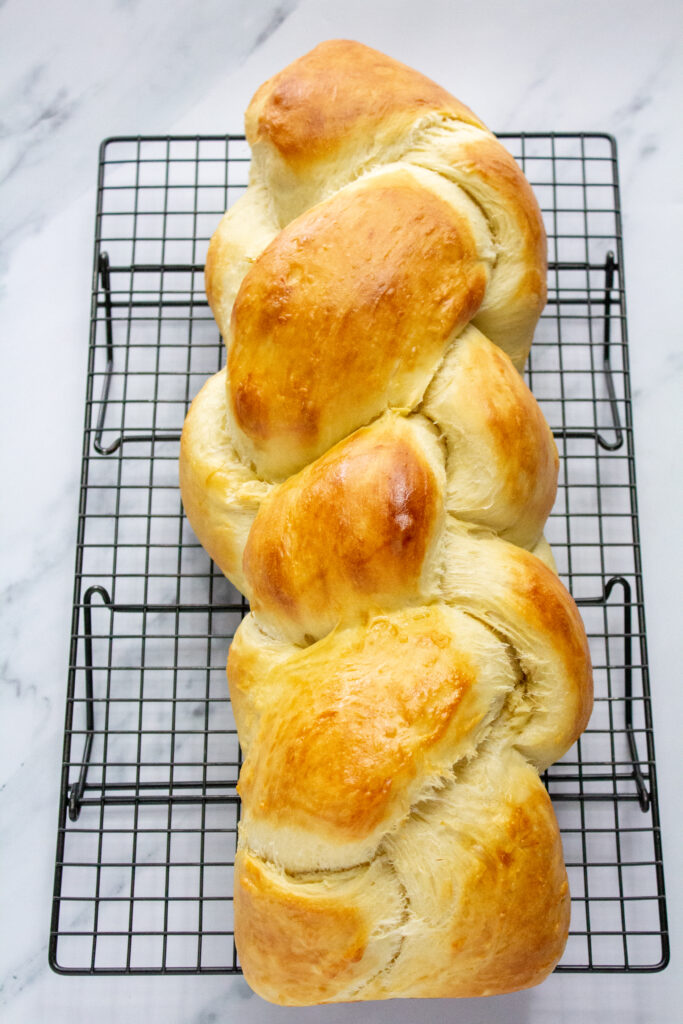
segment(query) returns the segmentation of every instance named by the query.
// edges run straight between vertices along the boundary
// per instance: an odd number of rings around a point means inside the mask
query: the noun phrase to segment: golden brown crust
[[[253,184],[226,213],[221,220],[210,241],[205,262],[205,287],[208,302],[222,334],[227,339],[232,307],[242,281],[250,266],[277,233],[279,229],[263,188]]]
[[[538,311],[542,310],[545,304],[547,287],[547,241],[543,220],[539,213],[538,203],[527,179],[516,162],[494,137],[469,139],[462,149],[462,160],[470,175],[479,177],[483,185],[495,191],[499,198],[499,203],[516,223],[520,260],[528,263],[528,275],[521,283],[521,287],[534,299]]]
[[[181,495],[186,515],[202,545],[224,574],[244,593],[247,587],[242,570],[242,557],[248,535],[261,503],[270,489],[269,485],[258,480],[253,472],[239,460],[226,429],[226,374],[224,370],[209,378],[195,398],[185,420],[181,437],[179,465],[179,479]]]
[[[568,935],[570,904],[559,831],[550,800],[535,772],[514,752],[491,747],[461,773],[459,779],[422,804],[403,829],[386,840],[386,851],[364,866],[325,875],[291,874],[240,849],[235,870],[235,922],[240,960],[249,983],[266,998],[287,1005],[393,997],[474,997],[500,994],[540,983],[551,971],[562,954]]]
[[[266,139],[290,165],[309,164],[317,159],[333,156],[352,133],[371,135],[396,117],[416,116],[429,111],[437,111],[481,127],[481,122],[468,108],[427,77],[375,50],[353,41],[331,40],[322,43],[262,85],[256,93],[247,111],[245,120],[247,137],[252,146]]]
[[[539,983],[550,973],[562,954],[569,930],[570,902],[559,831],[550,800],[535,771],[517,753],[492,745],[463,771],[453,786],[443,792],[388,843],[388,852],[405,892],[410,912],[430,934],[429,944],[409,929],[394,967],[367,992],[367,999],[392,993],[406,996],[469,997],[500,994]]]
[[[590,653],[583,623],[572,597],[552,570],[534,555],[491,534],[480,534],[450,517],[447,528],[443,583],[445,599],[490,625],[511,644],[528,679],[527,700],[520,705],[511,719],[515,746],[525,754],[539,770],[543,770],[565,753],[585,728],[592,709],[593,687]]]
[[[465,954],[459,970],[462,979],[458,994],[463,996],[494,995],[538,984],[550,973],[562,955],[568,935],[570,912],[569,891],[559,831],[549,796],[535,774],[525,765],[533,790],[521,799],[521,784],[513,791],[508,778],[506,813],[490,856],[479,862],[479,870],[467,887],[467,912],[453,924],[452,951],[463,950]],[[449,989],[448,981],[444,979],[443,989]],[[489,908],[489,914],[481,913],[484,907]]]
[[[354,906],[341,906],[337,900],[327,898],[307,899],[296,891],[292,893],[277,885],[262,863],[252,856],[243,853],[238,855],[235,870],[236,881],[234,906],[236,933],[239,937],[239,952],[241,965],[246,976],[258,975],[266,985],[273,986],[274,977],[290,990],[306,989],[310,996],[324,995],[331,979],[335,980],[361,959],[367,946],[368,928]],[[319,974],[319,993],[315,989],[315,974]]]
[[[416,772],[416,758],[436,745],[451,725],[473,683],[473,666],[449,628],[448,618],[436,608],[430,612],[402,613],[375,621],[363,630],[347,632],[326,642],[324,650],[305,652],[280,672],[288,674],[282,688],[292,696],[271,714],[266,713],[261,724],[257,755],[246,762],[240,775],[239,791],[254,816],[339,834],[340,839],[364,837],[374,832],[396,799],[405,804],[405,794]],[[327,679],[316,678],[322,655],[329,666]],[[366,699],[367,678],[375,675],[371,704]],[[467,715],[465,732],[476,723]]]
[[[518,370],[522,371],[531,343],[534,329],[546,301],[547,279],[547,243],[543,219],[531,187],[513,158],[493,136],[469,127],[444,123],[430,127],[404,157],[405,161],[434,171],[455,184],[476,202],[484,213],[496,248],[496,260],[482,305],[472,322],[488,337],[508,354]]]
[[[543,220],[531,187],[515,161],[493,138],[469,142],[463,149],[463,159],[471,176],[478,178],[482,186],[496,193],[498,203],[505,211],[505,216],[513,222],[515,243],[514,259],[523,271],[516,276],[510,287],[504,287],[502,297],[484,303],[475,320],[481,331],[495,340],[498,306],[504,304],[515,310],[516,319],[535,324],[546,303],[547,293],[547,241]]]
[[[431,465],[423,446],[429,439],[426,430],[416,431],[412,422],[396,416],[387,416],[336,445],[330,452],[274,490],[259,511],[246,544],[243,563],[252,609],[265,624],[296,639],[321,637],[341,621],[350,622],[377,607],[391,608],[418,601],[423,591],[420,579],[442,518],[443,467]],[[431,443],[437,458],[441,455],[435,440]]]
[[[411,408],[418,402],[451,337],[470,320],[482,301],[487,275],[468,221],[453,207],[405,170],[376,176],[302,215],[279,234],[246,275],[234,306],[228,362],[234,426],[251,444],[252,457],[263,476],[280,479],[301,468],[347,434],[391,406]]]
[[[430,386],[420,409],[443,431],[448,446],[447,485],[447,508],[460,518],[491,527],[507,540],[532,549],[538,542],[555,499],[559,464],[557,449],[550,429],[535,399],[505,353],[470,325],[452,347]]]
[[[236,940],[241,967],[249,984],[266,998],[282,1005],[300,1005],[343,999],[346,993],[380,971],[393,956],[400,942],[396,931],[403,911],[401,894],[394,875],[379,859],[371,865],[323,879],[290,876],[240,849],[236,857],[234,907]]]
[[[371,857],[380,838],[400,821],[418,795],[438,785],[454,763],[469,756],[518,679],[507,649],[489,630],[453,609],[437,604],[428,608],[404,609],[334,633],[305,650],[291,646],[289,656],[273,661],[268,653],[262,656],[258,637],[240,627],[235,642],[238,654],[229,658],[228,679],[241,713],[251,713],[249,750],[240,775],[239,790],[244,802],[241,834],[251,849],[293,870],[348,867]]]
[[[586,728],[593,706],[593,685],[590,652],[584,626],[576,604],[559,579],[550,569],[530,553],[517,549],[517,565],[513,571],[512,584],[520,616],[538,636],[545,635],[552,638],[553,646],[558,652],[564,666],[564,684],[569,696],[568,704],[574,712],[564,718],[562,733],[562,746],[568,748]]]
[[[373,998],[488,995],[520,989],[544,979],[562,953],[568,930],[569,898],[557,824],[537,773],[565,752],[588,720],[593,696],[588,645],[577,609],[557,578],[542,530],[556,491],[557,453],[549,428],[519,375],[545,298],[545,233],[532,191],[510,155],[467,108],[420,74],[360,44],[334,40],[317,48],[262,86],[245,118],[253,157],[248,191],[226,214],[211,241],[206,266],[207,297],[228,347],[228,371],[214,377],[192,406],[181,443],[181,488],[188,515],[202,542],[253,603],[229,648],[228,685],[244,758],[239,784],[242,803],[235,874],[235,937],[246,979],[265,998],[288,1005]]]

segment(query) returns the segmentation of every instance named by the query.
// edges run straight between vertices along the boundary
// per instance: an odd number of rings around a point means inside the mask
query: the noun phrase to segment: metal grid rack
[[[203,265],[208,241],[221,215],[246,186],[250,153],[242,137],[118,138],[103,142],[100,155],[92,307],[72,629],[49,960],[55,970],[66,973],[239,973],[232,933],[232,869],[240,804],[235,789],[241,759],[224,676],[227,646],[247,606],[210,563],[183,518],[177,485],[178,440],[186,409],[207,376],[220,368],[223,349],[203,291]],[[666,966],[668,945],[648,676],[634,471],[617,164],[614,140],[605,135],[547,133],[500,136],[528,175],[543,209],[549,240],[549,300],[534,345],[527,377],[554,431],[562,459],[558,496],[547,530],[562,576],[582,609],[593,656],[597,700],[589,727],[571,752],[547,773],[546,781],[560,823],[572,895],[571,937],[558,971],[653,971]]]

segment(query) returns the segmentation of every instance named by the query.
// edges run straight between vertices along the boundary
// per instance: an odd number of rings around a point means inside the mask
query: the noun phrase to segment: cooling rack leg
[[[633,718],[632,661],[632,618],[631,611],[632,593],[629,581],[619,575],[608,579],[601,597],[593,598],[580,598],[576,600],[577,605],[599,605],[607,602],[615,586],[620,586],[623,591],[624,613],[624,687],[625,725],[628,745],[632,763],[633,773],[640,808],[644,813],[649,810],[651,800],[640,765],[641,763],[637,747]]]
[[[598,443],[604,448],[610,451],[618,450],[622,445],[624,441],[614,383],[610,358],[612,292],[614,284],[614,277],[616,265],[613,251],[609,251],[606,256],[605,263],[604,331],[603,336],[603,368],[608,395],[615,436],[614,441],[608,442],[598,434]]]
[[[111,605],[111,598],[105,589],[100,586],[92,586],[86,592],[83,599],[84,611],[85,680],[85,705],[86,721],[85,742],[79,777],[69,790],[68,807],[69,818],[73,821],[77,820],[80,814],[81,802],[85,788],[90,760],[95,729],[94,716],[94,706],[91,605],[93,596],[99,594],[107,606]]]
[[[647,812],[650,806],[650,795],[647,789],[640,765],[640,760],[637,748],[633,720],[632,663],[631,589],[630,585],[627,580],[621,577],[614,577],[609,583],[605,593],[607,598],[613,586],[618,583],[622,586],[624,593],[624,627],[625,649],[625,721],[628,745],[633,765],[634,777],[638,794],[638,799],[641,810]]]
[[[110,267],[108,253],[104,251],[100,253],[98,264],[99,274],[104,296],[105,318],[106,356],[106,368],[100,400],[97,424],[93,443],[96,453],[107,455],[116,451],[121,442],[121,437],[117,438],[111,445],[105,447],[102,443],[102,437],[111,381],[113,372],[113,360],[114,356],[113,341],[112,306]]]

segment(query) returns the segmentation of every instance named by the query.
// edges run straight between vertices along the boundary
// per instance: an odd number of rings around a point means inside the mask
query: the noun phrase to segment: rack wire
[[[249,153],[243,137],[109,138],[100,150],[92,303],[72,625],[49,959],[54,971],[81,974],[239,972],[232,930],[232,875],[239,811],[236,785],[241,758],[224,675],[228,643],[248,607],[200,548],[183,517],[177,485],[178,438],[189,403],[207,377],[221,367],[223,348],[202,288],[207,243],[223,212],[247,184]],[[572,897],[571,932],[559,971],[657,971],[666,965],[669,954],[649,688],[633,450],[616,143],[607,134],[503,134],[499,136],[527,173],[543,210],[549,241],[548,303],[534,342],[527,378],[555,433],[561,457],[559,492],[547,531],[563,578],[581,608],[590,641],[596,686],[595,711],[576,747],[544,776],[560,823]]]

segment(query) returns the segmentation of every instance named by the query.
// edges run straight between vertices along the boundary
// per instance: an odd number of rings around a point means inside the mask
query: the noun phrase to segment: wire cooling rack
[[[49,959],[53,969],[66,973],[239,973],[232,932],[232,876],[239,808],[236,791],[240,754],[224,676],[228,644],[246,610],[245,602],[207,559],[183,518],[177,483],[178,440],[189,403],[208,375],[220,369],[224,351],[202,288],[206,247],[222,213],[246,187],[250,154],[242,137],[114,138],[103,143],[100,155],[91,324],[71,643]],[[559,493],[547,530],[563,578],[580,606],[590,639],[596,686],[595,710],[585,734],[545,778],[560,824],[572,895],[571,935],[558,971],[655,971],[669,959],[650,703],[634,471],[616,147],[609,135],[546,133],[500,136],[529,177],[543,210],[549,239],[549,298],[532,351],[527,377],[554,431],[561,457]]]

